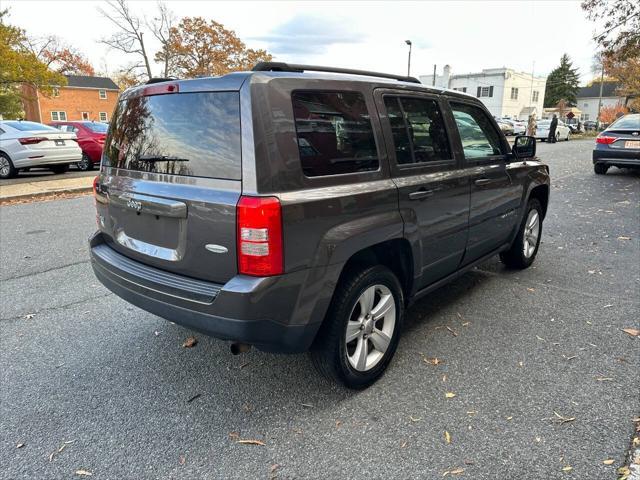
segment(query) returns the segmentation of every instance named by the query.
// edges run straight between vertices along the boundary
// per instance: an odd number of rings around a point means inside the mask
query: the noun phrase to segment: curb
[[[0,195],[0,205],[11,202],[29,199],[32,200],[36,200],[59,194],[76,194],[92,192],[93,188],[92,186],[87,187],[83,186],[84,187],[71,187],[52,190],[48,190],[31,193],[17,194],[4,196]]]

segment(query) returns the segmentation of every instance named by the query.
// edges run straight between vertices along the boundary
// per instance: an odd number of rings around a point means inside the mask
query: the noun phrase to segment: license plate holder
[[[65,140],[54,140],[56,146],[65,146]]]
[[[638,149],[640,149],[640,140],[629,140],[625,141],[625,148]]]

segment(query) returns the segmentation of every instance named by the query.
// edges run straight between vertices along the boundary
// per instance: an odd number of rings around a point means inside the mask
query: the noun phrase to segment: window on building
[[[580,120],[584,122],[584,121],[588,121],[589,119],[589,114],[581,114],[580,116]]]
[[[82,120],[89,120],[89,116],[88,112],[81,112],[82,118]]]
[[[51,120],[54,121],[65,121],[67,120],[66,113],[65,111],[51,111]]]
[[[106,122],[107,120],[107,113],[105,112],[99,112],[99,120],[102,122]]]
[[[513,88],[512,86],[511,90],[511,94],[510,98],[513,100],[517,100],[518,98],[518,88]]]
[[[453,90],[458,91],[465,93],[466,93],[467,89],[466,87],[454,87]]]
[[[106,90],[99,90],[99,98],[102,99],[107,99],[107,95]]]
[[[533,91],[532,94],[532,101],[534,102],[538,102],[539,98],[539,91]]]
[[[52,90],[52,96],[55,97],[59,97],[60,95],[60,93],[59,88],[55,87]]]
[[[398,164],[413,164],[436,161],[450,160],[452,156],[441,112],[435,100],[410,97],[401,97],[385,96],[385,104],[393,135],[396,154],[396,160]]]
[[[370,171],[379,169],[378,155],[369,113],[363,95],[357,92],[293,92],[292,99],[298,147],[302,169],[305,175],[310,177]]]
[[[583,106],[583,107],[588,108],[589,106],[589,104],[588,103],[584,103]]]
[[[488,86],[484,87],[478,86],[477,89],[477,97],[492,97],[493,95],[493,86]]]

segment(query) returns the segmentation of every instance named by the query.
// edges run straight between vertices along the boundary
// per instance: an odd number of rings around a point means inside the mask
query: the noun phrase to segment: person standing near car
[[[550,123],[549,133],[548,140],[549,143],[556,143],[556,133],[558,122],[557,116],[555,113]]]
[[[529,136],[535,136],[537,127],[536,117],[534,112],[534,114],[529,115],[526,134]]]

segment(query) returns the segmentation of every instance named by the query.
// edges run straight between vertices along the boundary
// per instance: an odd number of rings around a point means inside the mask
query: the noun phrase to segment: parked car
[[[501,119],[496,119],[496,121],[500,129],[503,133],[504,135],[509,136],[514,135],[515,131],[513,125],[509,122],[505,121]]]
[[[94,165],[99,165],[108,127],[108,124],[102,122],[80,121],[59,121],[50,123],[50,125],[62,131],[71,132],[75,133],[77,137],[78,143],[82,151],[82,160],[76,164],[79,169],[84,171],[92,169]]]
[[[500,120],[502,121],[509,124],[512,128],[515,135],[524,135],[526,132],[526,122],[521,121],[512,119],[506,119],[504,118]]]
[[[595,131],[597,126],[597,122],[593,121],[587,121],[583,122],[583,127],[585,131]]]
[[[535,135],[536,139],[539,139],[543,141],[547,141],[549,136],[549,132],[550,124],[551,120],[547,119],[537,121],[537,126]],[[567,141],[569,140],[571,132],[569,128],[565,123],[558,119],[558,124],[556,130],[556,141],[564,140]]]
[[[81,160],[82,153],[76,141],[76,135],[72,133],[62,132],[52,127],[40,123],[27,121],[11,120],[7,121],[0,121],[0,179],[6,179],[15,176],[19,170],[34,167],[48,167],[55,173],[63,173],[67,171],[70,164]]]
[[[596,174],[605,174],[611,166],[615,166],[619,168],[631,168],[636,169],[640,168],[640,114],[628,114],[618,119],[597,136],[593,156],[594,170]]]
[[[309,352],[319,372],[352,388],[363,388],[375,381],[389,364],[398,344],[405,309],[415,299],[434,290],[496,254],[511,268],[528,268],[536,258],[549,197],[549,168],[535,158],[535,138],[519,136],[512,149],[485,106],[477,99],[461,93],[424,86],[415,78],[339,69],[327,76],[328,68],[267,62],[256,65],[255,70],[216,77],[155,83],[129,89],[121,95],[109,128],[99,176],[94,180],[98,229],[90,240],[90,257],[96,277],[112,292],[147,311],[212,336],[230,341],[233,354],[254,346],[269,352]]]

